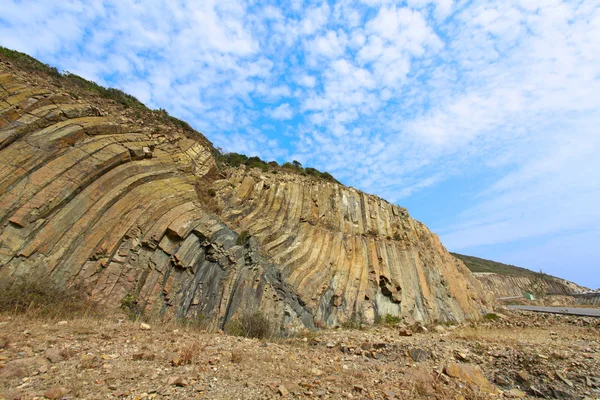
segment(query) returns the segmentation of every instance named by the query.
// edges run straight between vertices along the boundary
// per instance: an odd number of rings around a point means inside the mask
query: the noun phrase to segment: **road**
[[[510,309],[517,309],[527,311],[539,312],[548,313],[570,315],[585,316],[596,317],[600,317],[600,308],[584,308],[562,307],[529,306],[512,305],[507,307]]]

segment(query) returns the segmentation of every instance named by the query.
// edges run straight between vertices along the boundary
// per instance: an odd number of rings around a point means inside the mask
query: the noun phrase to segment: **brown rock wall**
[[[447,253],[437,238],[422,224],[410,218],[406,210],[378,198],[344,186],[288,173],[262,175],[259,171],[229,170],[226,177],[213,183],[208,172],[216,166],[211,147],[204,138],[191,139],[175,128],[163,124],[135,122],[122,116],[117,106],[79,99],[1,63],[0,70],[0,283],[10,285],[22,278],[44,280],[59,286],[82,284],[92,298],[113,306],[125,303],[149,311],[186,318],[200,318],[219,328],[240,311],[259,309],[285,327],[312,326],[316,320],[331,326],[357,319],[372,321],[389,313],[423,321],[441,320],[456,321],[479,317],[486,308],[485,294],[465,266]],[[203,183],[215,188],[222,215],[214,216],[198,194]],[[248,243],[238,243],[238,232],[246,230],[253,236]]]
[[[495,298],[522,296],[524,292],[533,293],[539,295],[558,295],[563,296],[576,294],[585,292],[590,290],[572,283],[558,278],[550,277],[540,277],[533,274],[530,276],[513,276],[490,273],[476,273],[474,274],[481,283],[485,289],[493,294]]]
[[[313,321],[284,283],[277,279],[273,266],[259,256],[254,242],[242,246],[236,245],[237,235],[214,216],[209,215],[197,195],[196,186],[215,165],[212,150],[204,141],[187,138],[173,128],[137,125],[119,117],[115,110],[105,111],[51,88],[45,88],[0,68],[0,283],[11,284],[21,279],[41,279],[58,286],[83,284],[91,298],[118,307],[124,299],[142,309],[188,318],[198,318],[218,328],[243,308],[261,309],[268,315],[287,324],[311,325]]]
[[[281,275],[296,291],[316,317],[331,326],[357,319],[371,321],[389,314],[407,317],[422,321],[440,320],[455,321],[479,317],[484,306],[484,295],[478,283],[464,265],[448,254],[437,237],[422,224],[410,218],[406,210],[381,199],[341,185],[288,173],[262,173],[257,170],[231,170],[227,179],[217,182],[224,209],[223,218],[238,230],[246,230],[257,239],[268,259],[279,265]]]

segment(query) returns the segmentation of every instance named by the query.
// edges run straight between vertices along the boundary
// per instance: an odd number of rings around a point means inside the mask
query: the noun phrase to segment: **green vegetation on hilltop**
[[[28,71],[33,72],[42,72],[58,78],[62,76],[58,69],[47,64],[45,64],[26,54],[16,51],[0,46],[0,55],[7,59],[16,64],[20,67]]]
[[[57,68],[47,65],[24,53],[8,49],[0,46],[0,56],[10,61],[25,70],[30,72],[45,73],[56,79],[61,83],[73,86],[88,94],[96,95],[106,99],[112,100],[126,108],[131,108],[139,113],[143,112],[150,113],[158,120],[165,123],[170,123],[181,128],[186,132],[199,135],[202,135],[195,130],[186,122],[172,116],[164,109],[154,110],[150,109],[135,97],[115,88],[106,88],[94,82],[77,75],[70,72],[60,73]],[[72,96],[78,97],[78,93],[71,93]]]
[[[233,152],[229,153],[225,153],[219,149],[215,149],[215,157],[219,168],[226,166],[228,166],[236,168],[242,165],[244,165],[250,168],[258,168],[264,171],[271,171],[276,172],[279,170],[288,170],[297,172],[305,176],[309,175],[312,176],[335,183],[339,183],[332,175],[327,172],[322,172],[314,168],[309,167],[303,168],[300,162],[295,160],[292,162],[287,162],[280,166],[276,161],[267,162],[256,156],[251,157],[241,154]]]
[[[72,73],[68,72],[61,73],[57,68],[45,64],[26,54],[0,46],[0,59],[3,58],[13,63],[27,72],[44,73],[64,84],[75,87],[84,93],[95,95],[113,101],[134,112],[134,115],[140,118],[144,115],[151,115],[154,119],[164,123],[171,124],[196,137],[206,140],[202,134],[194,129],[186,122],[170,115],[165,109],[152,110],[133,96],[126,93],[119,89],[111,88],[106,88],[94,82]],[[222,167],[226,165],[238,168],[241,164],[251,168],[259,168],[265,171],[270,170],[275,171],[279,168],[295,171],[303,175],[309,175],[335,183],[339,183],[329,172],[322,172],[310,167],[304,168],[298,161],[286,162],[280,167],[276,161],[266,162],[255,156],[251,157],[236,153],[225,153],[219,149],[215,149],[214,152],[218,167]],[[80,96],[76,92],[69,93],[76,98]],[[213,147],[211,143],[207,141],[209,146]]]
[[[498,262],[471,256],[464,255],[456,253],[450,253],[456,258],[464,262],[467,267],[473,272],[494,273],[503,275],[518,276],[539,276],[539,273],[523,268],[512,265],[509,265]]]

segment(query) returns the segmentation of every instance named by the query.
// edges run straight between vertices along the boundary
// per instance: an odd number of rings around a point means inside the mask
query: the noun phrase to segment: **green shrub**
[[[236,241],[236,244],[241,246],[245,246],[248,242],[250,238],[250,235],[248,231],[247,230],[243,230],[239,235]]]
[[[69,72],[65,72],[62,77],[84,90],[98,95],[105,98],[113,100],[118,103],[119,103],[128,108],[135,107],[146,108],[145,105],[133,96],[125,93],[119,89],[111,88],[106,88],[92,81],[90,81],[75,74]]]
[[[401,318],[397,316],[394,316],[390,314],[386,314],[384,318],[383,319],[383,323],[387,325],[392,325],[392,326],[396,325],[401,322]]]
[[[61,75],[59,71],[55,68],[43,63],[24,53],[8,49],[0,46],[0,55],[4,56],[7,59],[17,64],[23,68],[29,71],[36,72],[44,72],[49,74],[54,77],[60,77]]]
[[[483,318],[486,320],[495,321],[501,318],[496,314],[494,313],[486,313]]]
[[[181,318],[177,321],[183,326],[203,330],[209,330],[213,327],[212,321],[207,318],[205,314],[199,314],[191,318]]]
[[[233,152],[225,153],[222,149],[218,148],[214,150],[214,152],[218,167],[221,168],[228,166],[235,168],[245,165],[250,168],[258,168],[264,171],[272,171],[276,173],[278,168],[282,168],[299,172],[305,176],[310,175],[325,180],[336,183],[339,183],[332,175],[326,172],[321,172],[314,168],[309,167],[303,168],[301,163],[295,160],[292,162],[286,162],[280,167],[276,161],[271,161],[267,162],[256,156],[249,157],[243,154]]]
[[[225,326],[225,332],[231,335],[238,336],[263,339],[273,337],[273,331],[269,319],[260,312],[255,312],[253,313],[245,313],[239,318],[229,321]]]
[[[140,318],[143,314],[143,307],[139,302],[136,295],[129,294],[123,298],[121,302],[121,308],[126,312],[130,319],[134,321]]]
[[[41,62],[26,54],[5,48],[0,45],[0,55],[24,69],[31,72],[41,72],[46,73],[58,79],[62,82],[71,84],[79,88],[83,91],[97,95],[114,101],[122,105],[127,108],[131,108],[137,111],[151,111],[149,108],[133,96],[126,93],[119,89],[113,88],[106,88],[94,82],[67,71],[61,74],[57,69]],[[165,109],[153,110],[154,115],[164,122],[177,126],[190,133],[199,134],[188,123],[172,116]],[[77,93],[69,92],[75,99],[79,98]],[[140,113],[136,112],[139,118]]]
[[[360,311],[359,313],[353,314],[352,317],[343,323],[342,322],[342,327],[345,329],[352,329],[361,330],[365,328],[365,320],[364,316]]]

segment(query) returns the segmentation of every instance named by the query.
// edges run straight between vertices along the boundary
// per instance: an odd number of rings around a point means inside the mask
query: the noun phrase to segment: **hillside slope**
[[[454,253],[450,253],[456,258],[462,261],[477,277],[483,285],[497,297],[521,296],[523,292],[530,292],[540,295],[568,295],[582,293],[590,291],[590,289],[580,286],[572,282],[543,273],[537,273],[527,269],[490,260]]]
[[[528,269],[481,258],[451,252],[450,254],[464,262],[467,267],[474,273],[493,273],[502,275],[517,276],[525,276],[529,277],[537,275],[539,274]]]
[[[445,250],[436,236],[402,209],[379,198],[336,183],[285,171],[223,167],[218,169],[212,144],[186,124],[170,117],[164,111],[152,112],[126,94],[44,69],[43,64],[8,57],[0,52],[0,282],[5,285],[29,278],[60,286],[81,285],[92,298],[112,306],[126,305],[137,311],[207,321],[217,328],[246,311],[260,310],[283,328],[320,325],[333,326],[355,320],[372,321],[388,314],[424,321],[459,321],[479,318],[488,308],[486,295],[470,271]]]

